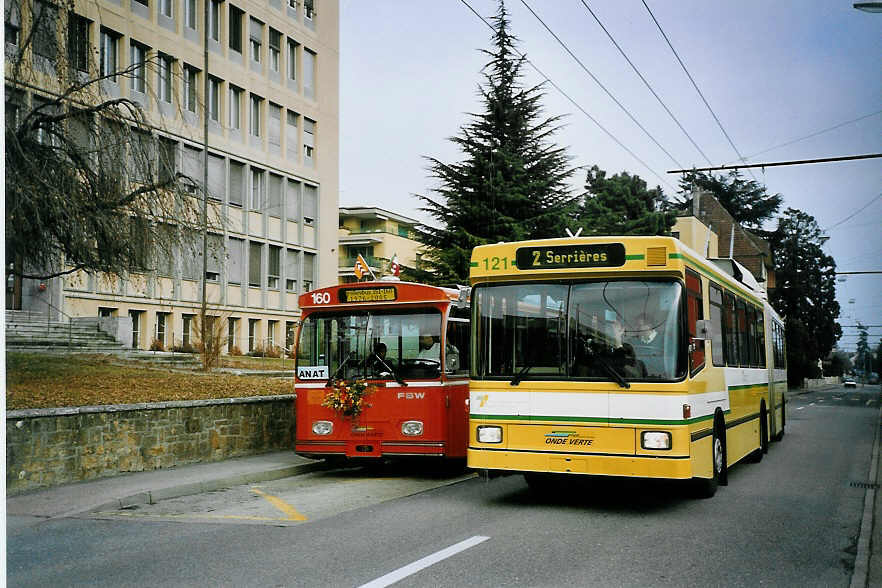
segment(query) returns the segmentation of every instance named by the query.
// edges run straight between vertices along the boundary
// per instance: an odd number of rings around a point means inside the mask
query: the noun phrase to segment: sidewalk
[[[113,510],[132,505],[154,503],[161,500],[207,492],[243,484],[262,482],[315,471],[327,467],[323,461],[313,460],[296,455],[293,451],[279,451],[265,454],[135,473],[89,481],[73,483],[13,496],[6,499],[7,516],[34,516],[48,518],[62,517],[100,510]]]

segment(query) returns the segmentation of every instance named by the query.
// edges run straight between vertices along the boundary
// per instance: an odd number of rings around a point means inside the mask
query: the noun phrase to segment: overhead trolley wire
[[[585,0],[580,0],[583,5],[591,15],[633,70],[667,113],[709,165],[713,165],[709,158],[693,139],[669,108],[663,101],[631,60]]]
[[[828,132],[880,114],[882,114],[882,109],[835,125],[783,143],[768,148],[748,156],[744,159],[749,160],[762,154],[805,140],[815,137]],[[738,160],[727,163],[727,165],[735,164]]]
[[[644,161],[618,139],[612,132],[608,130],[595,118],[589,113],[549,77],[545,74],[533,63],[520,52],[516,49],[513,49],[515,53],[527,63],[547,82],[553,87],[575,107],[580,111],[614,142],[630,155],[646,169],[672,190],[675,198],[677,190],[662,176],[653,169]],[[494,31],[494,27],[465,0],[460,0],[471,12],[489,28]]]
[[[526,0],[521,0],[522,3],[563,48],[579,65],[591,78],[613,101],[643,132],[660,149],[675,163],[680,167],[683,167],[635,117],[631,113],[584,64],[557,35],[550,28],[534,10],[527,4]]]
[[[854,217],[861,212],[867,208],[877,200],[882,198],[882,193],[879,193],[863,206],[845,218],[823,230],[828,231],[837,227]]]
[[[646,0],[641,0],[646,9],[663,37],[692,84],[716,122],[718,126],[729,143],[738,156],[740,161],[746,161],[740,152],[727,132],[716,114],[711,107],[674,47],[663,29],[646,2]],[[757,180],[752,171],[748,170],[752,177]]]

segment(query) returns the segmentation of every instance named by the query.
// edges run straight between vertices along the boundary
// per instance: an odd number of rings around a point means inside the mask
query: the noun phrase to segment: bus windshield
[[[310,314],[303,322],[297,356],[298,366],[327,366],[330,379],[377,379],[436,378],[440,377],[441,312],[424,308],[409,310],[350,310],[339,312],[319,312]]]
[[[682,285],[672,280],[656,281],[622,279],[606,281],[576,282],[540,282],[478,286],[473,293],[474,324],[477,345],[471,374],[474,379],[511,379],[513,384],[530,379],[552,380],[573,379],[617,381],[626,388],[629,381],[672,381],[684,378],[686,367],[681,312]]]

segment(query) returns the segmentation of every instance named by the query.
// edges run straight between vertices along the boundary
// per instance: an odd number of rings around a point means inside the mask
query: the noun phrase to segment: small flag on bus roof
[[[354,273],[356,277],[360,280],[365,276],[369,276],[374,279],[375,278],[368,264],[361,254],[358,254],[354,267]]]

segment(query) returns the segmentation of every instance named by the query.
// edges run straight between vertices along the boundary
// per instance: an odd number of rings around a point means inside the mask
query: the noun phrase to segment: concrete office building
[[[203,161],[203,99],[208,99],[208,191],[212,214],[223,220],[223,231],[209,234],[209,254],[206,276],[209,313],[225,322],[226,352],[287,345],[299,314],[296,297],[307,290],[337,282],[337,259],[339,79],[339,2],[331,0],[77,0],[73,10],[59,19],[55,32],[60,50],[79,44],[100,73],[114,72],[155,55],[157,66],[142,68],[132,76],[110,76],[104,83],[104,93],[137,101],[158,133],[157,153],[175,160],[177,169],[201,182]],[[106,316],[132,320],[132,347],[147,349],[157,340],[166,350],[195,341],[194,320],[200,309],[202,269],[201,250],[179,252],[144,274],[100,276],[80,272],[43,283],[21,279],[16,305],[39,312],[57,307],[67,316]],[[6,0],[6,55],[26,32],[33,13],[44,5],[38,0]],[[15,98],[21,101],[40,100],[48,90],[33,86]],[[208,6],[208,57],[206,66],[203,46],[204,1]],[[208,74],[208,97],[202,90]]]

